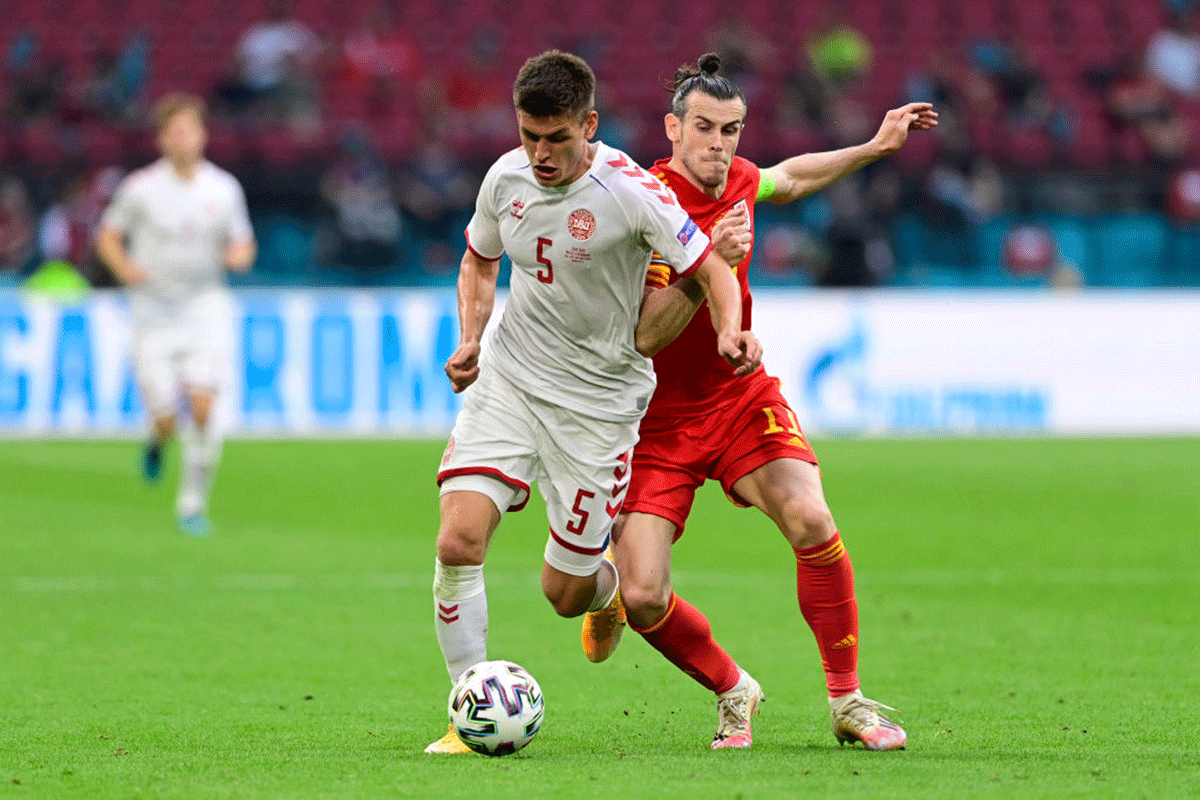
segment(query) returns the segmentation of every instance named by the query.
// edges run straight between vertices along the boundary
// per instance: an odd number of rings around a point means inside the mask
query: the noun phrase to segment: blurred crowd
[[[667,42],[657,26],[675,12],[657,0],[634,2],[625,25],[616,28],[599,0],[579,0],[576,24],[524,25],[522,5],[471,0],[464,5],[354,2],[342,27],[318,24],[317,6],[269,0],[229,40],[211,18],[230,3],[207,4],[183,43],[136,19],[113,35],[56,39],[48,26],[24,25],[4,34],[0,82],[0,285],[64,264],[98,287],[113,283],[90,249],[98,217],[123,174],[155,156],[145,120],[148,103],[167,88],[200,91],[211,104],[209,158],[234,171],[246,186],[261,244],[255,283],[396,284],[452,281],[481,174],[496,156],[517,144],[509,91],[522,58],[552,44],[582,54],[599,73],[600,137],[645,163],[670,153],[661,122],[669,97],[660,84],[676,65],[709,49],[722,54],[722,70],[748,94],[749,118],[739,152],[763,165],[796,154],[869,140],[886,109],[910,100],[932,100],[942,118],[936,134],[912,136],[904,150],[794,207],[759,210],[758,249],[761,281],[786,285],[862,286],[922,283],[1071,286],[1200,284],[1200,16],[1193,0],[1138,0],[1139,18],[1153,18],[1146,30],[1121,30],[1135,16],[1125,1],[1025,3],[1017,0],[923,0],[904,7],[861,2],[762,3],[729,10],[696,3],[694,40]],[[450,44],[443,18],[476,20]],[[47,8],[100,2],[104,0],[47,0]],[[208,72],[187,58],[208,52]],[[771,26],[786,16],[797,24],[783,32]]]

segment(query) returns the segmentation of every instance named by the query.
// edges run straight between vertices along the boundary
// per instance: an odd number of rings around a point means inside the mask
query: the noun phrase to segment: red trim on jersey
[[[475,250],[471,244],[468,230],[464,230],[464,235],[467,240],[467,249],[477,257],[483,260],[491,262],[499,261],[503,254],[494,258],[485,256]]]
[[[609,537],[606,536],[604,543],[598,548],[584,548],[577,545],[573,544],[559,536],[551,527],[550,533],[555,542],[566,549],[572,552],[584,555],[600,555],[607,549],[609,542]]]
[[[530,485],[506,475],[499,470],[491,467],[477,466],[479,467],[463,467],[439,471],[436,482],[439,486],[448,478],[470,475],[481,475],[495,479],[509,486],[525,493],[525,498],[519,503],[509,507],[508,511],[519,511],[527,504],[530,492]]]
[[[699,258],[686,270],[679,273],[679,278],[690,276],[698,269],[700,265],[707,257],[713,249],[713,244],[710,238],[710,242]]]

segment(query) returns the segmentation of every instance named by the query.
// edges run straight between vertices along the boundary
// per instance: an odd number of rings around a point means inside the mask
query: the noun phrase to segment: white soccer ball
[[[538,732],[544,717],[544,708],[542,692],[536,680],[523,667],[508,661],[497,660],[478,663],[467,670],[451,690],[448,705],[450,723],[462,741],[475,752],[490,756],[500,756],[512,754],[526,746]]]

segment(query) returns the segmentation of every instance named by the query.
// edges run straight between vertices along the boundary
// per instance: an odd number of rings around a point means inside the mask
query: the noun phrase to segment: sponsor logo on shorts
[[[591,238],[595,231],[596,225],[596,221],[591,212],[585,209],[577,209],[570,214],[567,225],[568,230],[572,237],[580,241],[585,241]]]
[[[441,462],[442,466],[446,465],[453,455],[456,445],[455,439],[451,436],[446,446]]]

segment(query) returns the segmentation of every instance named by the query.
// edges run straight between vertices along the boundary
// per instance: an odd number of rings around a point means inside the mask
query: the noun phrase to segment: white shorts
[[[224,291],[208,291],[181,303],[170,316],[133,317],[133,354],[135,370],[148,414],[155,417],[174,416],[182,391],[191,394],[216,394],[224,385],[231,361],[232,318],[229,297]]]
[[[441,492],[476,491],[491,498],[500,512],[521,510],[529,498],[530,485],[535,479],[544,498],[550,530],[544,554],[546,563],[565,573],[582,577],[595,572],[607,546],[613,522],[621,507],[630,478],[629,458],[638,438],[637,423],[597,420],[530,396],[487,367],[467,392],[437,474]]]

